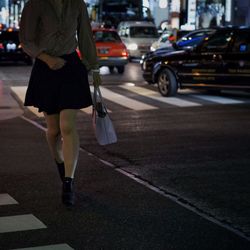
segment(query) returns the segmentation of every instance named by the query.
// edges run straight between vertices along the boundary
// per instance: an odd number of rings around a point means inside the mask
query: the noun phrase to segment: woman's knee
[[[63,121],[65,122],[61,122],[60,127],[61,134],[64,136],[65,135],[69,135],[75,132],[76,128],[75,130],[75,124],[71,122]]]
[[[76,132],[76,114],[77,110],[65,109],[67,110],[62,110],[60,114],[60,129],[62,136],[67,135],[69,135]]]
[[[53,137],[58,137],[60,134],[60,128],[58,127],[48,127],[47,130],[47,132],[46,132],[48,136]]]

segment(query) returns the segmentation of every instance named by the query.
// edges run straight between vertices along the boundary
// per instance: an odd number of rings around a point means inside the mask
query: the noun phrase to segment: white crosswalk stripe
[[[134,93],[139,97],[146,98],[157,102],[151,104],[147,104],[141,100],[139,101],[132,98],[134,97],[127,97],[126,94],[122,95],[114,91],[102,86],[100,87],[102,92],[103,98],[128,109],[139,111],[148,110],[152,110],[159,109],[159,103],[180,107],[196,107],[204,105],[209,103],[214,104],[237,104],[244,103],[245,100],[221,96],[205,95],[201,93],[188,90],[186,91],[180,91],[181,95],[174,97],[165,97],[161,96],[157,90],[151,90],[145,87],[140,87],[133,84],[123,85],[117,86],[117,89],[122,89]],[[24,102],[27,86],[19,86],[17,87],[11,87],[12,92],[17,96],[21,102]],[[38,112],[36,108],[32,107],[28,107],[30,111],[34,113],[38,117],[43,117],[43,114]],[[92,106],[87,108],[81,109],[81,111],[87,114],[92,114]],[[91,86],[91,91],[93,94],[93,86]],[[108,109],[110,113],[113,111]],[[203,104],[202,101],[206,101]]]
[[[32,214],[22,214],[24,215],[4,216],[0,217],[0,234],[7,233],[14,233],[20,231],[28,231],[40,229],[45,229],[48,227]],[[75,250],[69,246],[70,245],[64,243],[64,244],[47,245],[41,246],[36,246],[25,248],[17,248],[11,250]],[[0,194],[0,206],[9,205],[14,205],[19,204],[15,199],[8,194],[6,193],[2,193],[4,194]]]
[[[103,97],[111,101],[127,108],[128,108],[139,111],[140,110],[148,110],[157,109],[157,107],[155,106],[149,105],[139,101],[137,101],[131,98],[126,97],[122,95],[116,93],[104,87],[100,87]],[[92,86],[91,91],[93,91],[93,87]]]
[[[8,194],[3,193],[5,194],[0,194],[0,206],[7,205],[11,205],[18,204],[18,202]]]
[[[11,216],[0,217],[0,233],[14,232],[21,231],[31,230],[42,229],[47,228],[41,221],[32,214],[27,214],[23,215],[19,215]]]
[[[158,92],[147,89],[142,87],[133,86],[129,86],[123,85],[125,86],[121,86],[122,88],[130,91],[143,96],[153,99],[157,101],[162,102],[180,107],[188,107],[197,106],[201,106],[201,104],[189,101],[184,100],[180,98],[172,97],[168,97],[168,98],[161,96]]]
[[[14,87],[11,87],[12,92],[16,95],[21,102],[24,103],[25,97],[25,95],[27,88],[26,86],[18,86]],[[40,112],[38,112],[38,109],[34,107],[29,107],[29,110],[33,113],[38,117],[43,117],[43,114]]]
[[[191,95],[192,97],[200,99],[207,101],[208,101],[221,104],[238,104],[243,103],[243,101],[237,100],[230,98],[218,96],[204,95]]]
[[[57,244],[55,245],[40,246],[36,247],[25,248],[11,249],[12,250],[75,250],[68,245],[66,244]]]

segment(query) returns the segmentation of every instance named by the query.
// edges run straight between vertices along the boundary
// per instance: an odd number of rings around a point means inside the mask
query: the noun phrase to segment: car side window
[[[250,51],[250,32],[243,31],[245,32],[240,32],[236,34],[236,35],[232,49],[232,52],[239,53],[249,53]]]
[[[201,48],[201,52],[223,52],[227,50],[229,43],[231,40],[231,36],[232,36],[231,32],[225,32],[227,33],[221,32],[217,32],[215,35],[206,40],[205,41],[202,45]]]

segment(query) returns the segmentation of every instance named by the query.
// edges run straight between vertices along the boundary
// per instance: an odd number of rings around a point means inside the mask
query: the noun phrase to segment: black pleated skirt
[[[24,105],[27,106],[33,106],[38,108],[40,112],[45,112],[48,114],[56,114],[65,109],[80,109],[92,105],[92,99],[89,86],[88,75],[86,68],[75,51],[71,54],[60,56],[67,62],[60,70],[51,70],[46,63],[38,59],[35,60],[31,74],[26,94]]]

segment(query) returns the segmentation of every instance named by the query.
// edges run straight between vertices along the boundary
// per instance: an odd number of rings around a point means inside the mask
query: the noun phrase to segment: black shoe
[[[62,181],[63,182],[65,175],[65,169],[64,162],[60,163],[59,163],[56,161],[58,172]]]
[[[73,189],[73,179],[69,177],[65,177],[63,181],[62,199],[62,202],[67,206],[73,206],[75,202],[75,195]]]

